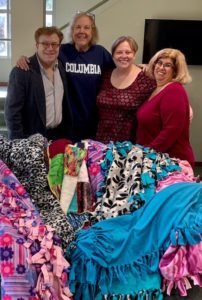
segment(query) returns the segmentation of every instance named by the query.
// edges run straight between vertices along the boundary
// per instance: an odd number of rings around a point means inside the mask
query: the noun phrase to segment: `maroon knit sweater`
[[[111,78],[111,71],[105,74],[101,88],[100,92],[97,97],[97,103],[99,118],[98,128],[97,132],[96,139],[97,140],[103,143],[108,143],[111,141],[124,141],[129,140],[135,143],[136,129],[136,114],[137,110],[140,106],[149,96],[154,89],[156,85],[155,81],[150,79],[143,71],[140,72],[135,80],[131,85],[126,88],[122,89],[118,89],[112,86],[110,78]]]

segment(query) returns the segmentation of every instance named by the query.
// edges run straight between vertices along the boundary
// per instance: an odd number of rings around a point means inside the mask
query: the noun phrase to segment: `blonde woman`
[[[172,157],[178,158],[182,160],[187,160],[193,167],[194,163],[194,156],[192,148],[190,144],[189,130],[190,124],[190,107],[188,97],[183,85],[191,81],[185,58],[182,52],[176,49],[166,48],[156,53],[151,59],[148,65],[148,73],[150,77],[156,80],[157,85],[156,87],[148,99],[139,109],[137,115],[138,124],[137,133],[137,143],[150,147],[160,152],[166,152]]]

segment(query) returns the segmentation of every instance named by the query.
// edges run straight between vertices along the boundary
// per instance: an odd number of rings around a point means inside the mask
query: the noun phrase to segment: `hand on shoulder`
[[[17,60],[16,65],[17,67],[21,69],[26,71],[29,70],[29,65],[28,65],[30,62],[28,57],[24,56],[19,56],[21,57]]]
[[[142,69],[142,71],[146,72],[147,70],[147,64],[138,64],[137,66]]]

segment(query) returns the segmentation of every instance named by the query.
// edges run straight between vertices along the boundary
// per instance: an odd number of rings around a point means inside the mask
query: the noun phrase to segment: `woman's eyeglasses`
[[[157,60],[155,63],[155,65],[158,65],[159,67],[163,66],[163,68],[169,69],[170,68],[174,68],[174,65],[171,63],[164,63],[160,60]]]

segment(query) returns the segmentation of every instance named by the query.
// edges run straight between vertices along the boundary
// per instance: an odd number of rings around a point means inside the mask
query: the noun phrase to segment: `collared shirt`
[[[62,81],[58,67],[58,62],[56,62],[54,68],[53,67],[54,73],[54,77],[53,82],[48,78],[46,70],[44,68],[38,59],[39,64],[44,86],[46,102],[46,127],[49,128],[54,128],[58,126],[61,123],[62,119],[62,104],[64,92],[63,82]]]

